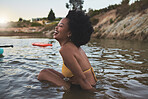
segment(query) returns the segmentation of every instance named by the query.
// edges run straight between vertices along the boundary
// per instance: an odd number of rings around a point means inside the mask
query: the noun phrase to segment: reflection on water
[[[60,48],[58,42],[52,39],[42,38],[21,38],[23,39],[18,38],[0,37],[0,45],[7,45],[11,44],[14,45],[14,48],[4,48],[4,57],[0,57],[0,97],[5,99],[20,98],[48,98],[79,99],[89,99],[108,98],[112,98],[143,99],[148,97],[148,56],[147,58],[148,52],[148,42],[129,41],[121,40],[91,40],[91,42],[86,45],[82,47],[85,51],[93,67],[98,80],[96,87],[99,92],[94,94],[86,92],[77,88],[73,88],[67,92],[63,91],[62,88],[52,86],[49,82],[40,82],[37,80],[37,76],[40,71],[45,68],[52,68],[60,72],[61,71],[62,61],[61,57],[58,51]],[[30,45],[35,42],[52,42],[53,46],[44,48],[39,47]]]

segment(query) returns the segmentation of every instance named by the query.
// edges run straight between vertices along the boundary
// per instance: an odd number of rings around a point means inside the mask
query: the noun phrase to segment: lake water
[[[97,85],[96,87],[99,92],[97,93],[90,93],[74,88],[67,92],[63,91],[62,88],[53,86],[47,82],[41,82],[37,80],[37,76],[41,70],[47,68],[51,68],[56,70],[60,72],[62,67],[62,59],[58,51],[59,51],[60,47],[57,41],[53,39],[41,38],[7,37],[0,37],[0,45],[14,45],[14,48],[4,48],[4,54],[0,58],[0,98],[3,99],[20,99],[18,98],[33,99],[37,98],[42,99],[99,99],[107,99],[111,98],[116,99],[146,99],[148,96],[148,42],[131,41],[121,40],[102,40],[104,39],[98,40],[94,39],[86,45],[81,47],[85,50],[88,57],[98,79]],[[43,48],[31,45],[35,42],[42,42],[46,43],[49,42],[53,44],[53,47],[48,47]]]

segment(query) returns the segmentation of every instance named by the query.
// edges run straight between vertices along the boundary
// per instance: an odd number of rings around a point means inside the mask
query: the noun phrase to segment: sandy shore
[[[22,36],[35,37],[47,37],[42,33],[22,33],[16,32],[18,33],[14,32],[0,32],[0,36]]]

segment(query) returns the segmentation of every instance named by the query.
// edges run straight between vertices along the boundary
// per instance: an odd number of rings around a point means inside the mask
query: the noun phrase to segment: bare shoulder
[[[75,67],[71,65],[73,64],[74,65],[76,63],[75,54],[75,50],[73,49],[76,49],[72,47],[75,47],[70,44],[65,44],[67,45],[62,46],[60,50],[60,53],[63,59],[65,65],[69,67]]]
[[[63,55],[66,54],[70,55],[74,54],[74,46],[71,45],[71,44],[67,44],[62,47],[61,48],[59,52]]]

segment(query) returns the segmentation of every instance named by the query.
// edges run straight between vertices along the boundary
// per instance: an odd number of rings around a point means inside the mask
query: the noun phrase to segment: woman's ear
[[[71,37],[72,33],[70,31],[68,34],[68,38]]]

